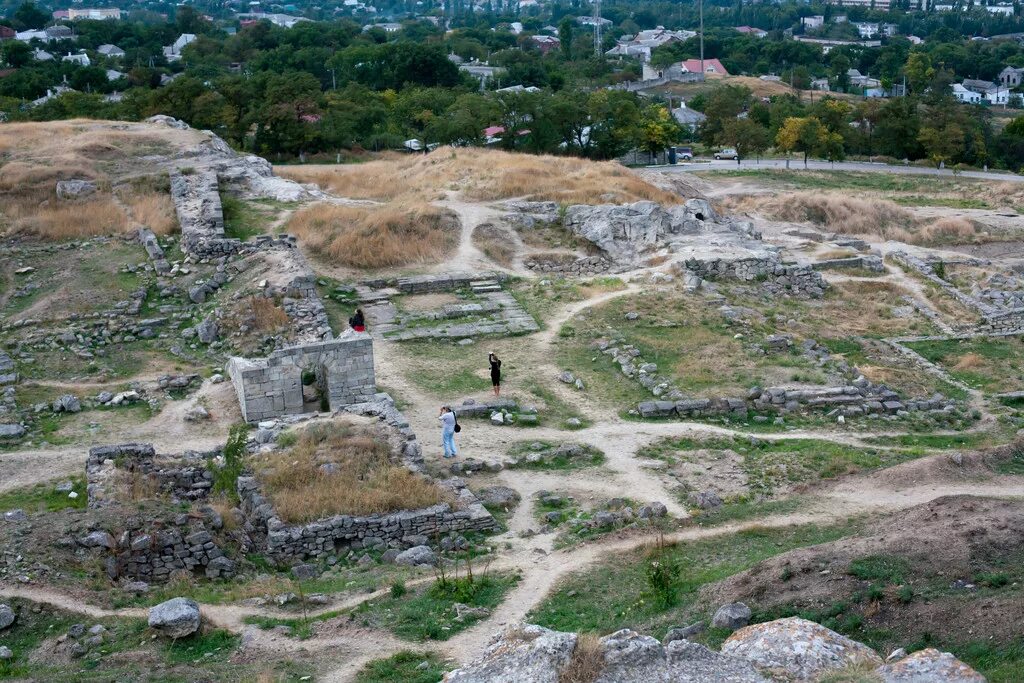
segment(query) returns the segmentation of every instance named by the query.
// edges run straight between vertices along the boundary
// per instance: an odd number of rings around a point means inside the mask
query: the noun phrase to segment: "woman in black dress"
[[[501,371],[501,362],[493,351],[488,355],[488,359],[490,366],[490,372],[493,390],[496,397],[500,397]]]

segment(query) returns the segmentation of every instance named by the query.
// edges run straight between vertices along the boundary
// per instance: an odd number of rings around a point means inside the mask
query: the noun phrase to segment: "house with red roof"
[[[735,30],[743,34],[752,35],[759,38],[763,38],[767,36],[767,31],[749,26],[745,25],[735,27]]]
[[[718,59],[706,59],[703,60],[703,72],[705,76],[729,76],[728,72]],[[701,60],[697,59],[689,59],[683,61],[680,65],[684,73],[701,73]]]

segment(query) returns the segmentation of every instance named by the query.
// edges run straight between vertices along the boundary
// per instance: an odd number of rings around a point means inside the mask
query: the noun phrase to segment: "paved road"
[[[810,160],[807,165],[808,170],[871,172],[902,174],[939,175],[954,178],[952,170],[915,166],[890,165],[882,163],[858,162],[838,162],[834,163]],[[730,160],[684,163],[673,166],[663,166],[651,167],[668,172],[695,172],[713,170],[733,170],[786,169],[786,161],[782,159],[763,159],[759,162],[752,160],[745,160],[740,164]],[[958,176],[962,177],[1012,182],[1024,182],[1024,176],[1007,173],[974,171],[963,171]],[[790,171],[805,170],[802,160],[795,159],[790,162]]]

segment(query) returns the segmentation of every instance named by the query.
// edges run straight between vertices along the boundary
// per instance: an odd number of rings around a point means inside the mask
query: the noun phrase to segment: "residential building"
[[[856,46],[868,48],[881,46],[881,40],[864,40],[860,41],[836,40],[797,35],[792,37],[794,41],[817,45],[821,46],[823,54],[827,55],[834,47],[847,46]]]
[[[956,83],[951,86],[954,97],[959,101],[964,103],[979,104],[983,98],[982,95],[966,88],[962,85]]]
[[[720,76],[729,76],[728,72],[718,59],[703,59],[703,72],[705,76],[709,75]],[[684,60],[681,64],[684,73],[701,73],[702,69],[702,64],[700,59],[690,59]]]
[[[537,93],[542,91],[539,87],[533,86],[515,85],[498,89],[494,92],[501,93]]]
[[[1010,4],[1002,4],[1000,5],[989,5],[985,7],[988,12],[994,14],[1011,17],[1014,15],[1014,7]]]
[[[89,66],[91,63],[86,53],[82,52],[74,54],[69,53],[62,57],[62,61],[75,63],[81,66]]]
[[[71,20],[85,19],[92,20],[119,20],[121,17],[121,10],[117,8],[84,8],[78,9],[72,8],[67,10],[67,18]]]
[[[100,46],[96,49],[98,53],[107,57],[114,58],[123,58],[125,54],[124,50],[113,44],[105,44]]]
[[[484,62],[473,61],[465,64],[459,64],[459,70],[469,74],[480,81],[480,89],[485,91],[487,82],[504,70],[499,67],[493,67]]]
[[[890,8],[890,0],[835,0],[835,4],[847,7],[857,6],[872,9],[886,11]]]
[[[819,78],[811,81],[811,89],[817,91],[830,92],[830,84],[828,78]]]
[[[735,27],[735,31],[748,35],[752,35],[759,38],[763,38],[767,36],[767,31],[760,29],[744,25],[745,26],[741,26]]]
[[[582,26],[594,26],[599,24],[603,27],[611,26],[614,23],[610,20],[601,17],[596,19],[592,16],[586,15],[576,17],[576,23]]]
[[[679,125],[693,132],[708,118],[702,112],[686,107],[685,102],[681,102],[678,108],[672,109],[671,113]]]
[[[125,75],[124,73],[113,69],[107,69],[106,72],[106,76],[108,79],[108,81],[114,81],[124,77]]]
[[[1007,88],[1015,88],[1021,85],[1022,81],[1024,81],[1024,68],[1018,68],[1007,66],[999,73],[999,81],[1001,85]]]
[[[823,26],[825,22],[825,17],[821,15],[805,16],[801,18],[801,23],[805,30],[819,28]]]
[[[249,13],[242,13],[237,15],[239,19],[246,22],[253,21],[257,22],[264,20],[268,21],[272,24],[286,28],[291,28],[296,24],[303,21],[309,21],[305,18],[286,14],[274,13],[253,12]]]
[[[559,38],[553,36],[543,35],[535,35],[530,37],[531,42],[539,49],[542,54],[546,55],[553,50],[559,49],[561,44]]]
[[[74,92],[71,88],[64,85],[58,85],[51,89],[47,89],[46,95],[31,102],[31,106],[39,106],[67,92]]]
[[[362,30],[366,32],[373,29],[380,29],[389,34],[394,34],[399,32],[403,29],[401,23],[389,22],[384,23],[370,24],[364,26]]]
[[[163,51],[165,58],[169,61],[176,61],[180,60],[182,50],[189,44],[195,41],[197,37],[195,34],[186,33],[180,35],[172,45],[163,47]]]
[[[854,22],[853,24],[857,29],[861,38],[870,38],[877,35],[880,35],[880,27],[878,23],[866,22]]]
[[[72,29],[70,27],[62,25],[55,25],[44,29],[44,31],[50,41],[59,40],[73,39],[74,37]]]
[[[54,55],[48,52],[41,49],[35,49],[33,54],[34,59],[38,61],[49,61],[54,59]]]
[[[605,53],[609,56],[628,57],[635,57],[644,62],[648,62],[654,49],[663,45],[678,42],[683,42],[696,36],[696,32],[686,30],[672,31],[659,26],[655,29],[642,31],[633,36],[624,36],[618,40],[617,45]]]
[[[967,89],[980,94],[983,95],[995,89],[996,85],[994,82],[980,79],[964,79],[962,82],[962,86]]]
[[[43,28],[37,30],[29,30],[16,32],[15,39],[22,42],[29,42],[32,40],[39,40],[43,42],[50,42],[51,39]]]

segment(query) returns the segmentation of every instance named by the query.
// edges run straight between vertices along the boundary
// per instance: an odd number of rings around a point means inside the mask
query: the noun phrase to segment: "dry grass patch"
[[[451,497],[431,481],[392,463],[388,441],[374,428],[337,422],[314,424],[303,430],[292,448],[267,454],[255,462],[256,472],[279,517],[290,523],[303,523],[339,514],[358,515],[382,514],[408,509],[418,509],[449,501]]]
[[[286,227],[287,232],[293,234],[316,253],[335,263],[351,267],[368,269],[438,262],[455,248],[459,239],[458,220],[451,212],[431,205],[398,203],[379,207],[351,207],[324,203],[312,206],[293,215]]]
[[[338,195],[354,198],[390,201],[403,197],[431,201],[443,197],[446,191],[459,191],[470,200],[489,201],[521,197],[533,200],[548,200],[566,203],[616,203],[650,200],[668,204],[681,202],[681,196],[659,188],[616,162],[596,162],[570,157],[522,154],[486,149],[445,147],[426,155],[390,155],[380,160],[358,165],[281,167],[275,170],[281,175],[303,183],[312,182]]]
[[[146,193],[129,198],[127,204],[132,217],[135,222],[149,228],[157,235],[168,235],[178,231],[179,226],[173,202],[168,194],[154,193]]]
[[[288,324],[289,320],[287,313],[274,301],[265,297],[257,296],[251,296],[248,301],[256,330],[271,331],[279,329]]]
[[[24,234],[51,240],[75,239],[92,236],[122,233],[129,229],[129,221],[123,210],[110,196],[95,196],[91,199],[77,202],[58,202],[54,200],[40,205],[33,199],[12,200],[4,202],[0,209],[0,226],[5,234]]]
[[[794,192],[777,195],[762,195],[731,198],[726,201],[728,207],[735,210],[755,212],[780,221],[813,223],[838,233],[873,237],[923,246],[972,242],[979,237],[976,225],[965,218],[941,218],[931,222],[920,220],[910,211],[889,200],[860,198],[842,194],[825,192]]]
[[[559,675],[559,683],[592,683],[597,680],[604,668],[605,664],[599,637],[590,633],[583,633],[578,635],[576,645],[573,651],[569,662]]]
[[[500,265],[506,267],[511,266],[516,253],[515,240],[510,231],[494,224],[487,223],[479,225],[474,229],[472,237],[474,244],[489,258]]]

